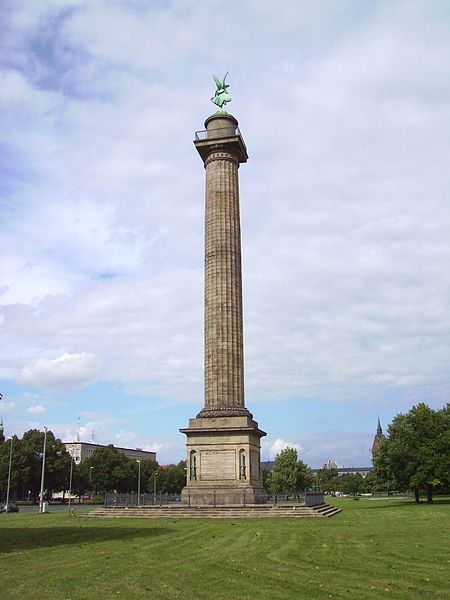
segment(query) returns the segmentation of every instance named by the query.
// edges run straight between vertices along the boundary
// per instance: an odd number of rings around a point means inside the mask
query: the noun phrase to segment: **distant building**
[[[337,467],[338,476],[343,475],[348,473],[353,474],[360,474],[363,478],[367,476],[373,469],[372,465],[369,467]],[[312,469],[313,473],[319,471],[317,470],[316,470]]]
[[[275,461],[262,461],[260,465],[261,471],[272,471],[273,468],[275,464]]]
[[[373,470],[373,466],[363,467],[340,467],[338,466],[326,467],[325,466],[320,469],[311,469],[312,473],[315,474],[319,473],[322,469],[327,468],[332,469],[336,468],[339,476],[348,473],[355,474],[359,473],[364,477]],[[266,461],[261,463],[261,470],[271,471],[275,465],[275,461]],[[335,464],[334,461],[328,461],[324,464],[330,463]]]
[[[322,469],[332,470],[330,469],[338,469],[338,466],[336,462],[329,459],[323,464]]]
[[[99,444],[77,441],[73,442],[64,442],[66,448],[73,456],[75,463],[79,464],[91,456],[96,449],[103,448],[107,446]],[[114,448],[124,454],[129,458],[136,460],[144,460],[149,459],[154,462],[156,462],[156,453],[154,452],[146,451],[139,448],[134,449],[118,447]]]
[[[378,417],[377,429],[373,442],[371,451],[372,455],[372,462],[374,461],[378,448],[380,440],[385,437],[384,436],[382,430],[381,423],[380,425],[380,420]]]

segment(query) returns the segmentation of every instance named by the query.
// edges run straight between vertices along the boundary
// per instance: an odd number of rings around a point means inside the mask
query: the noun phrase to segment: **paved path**
[[[39,513],[39,505],[24,505],[26,506],[19,505],[19,514]],[[49,512],[51,513],[64,511],[68,511],[68,505],[62,505],[56,504],[49,506]],[[87,509],[94,508],[94,505],[80,504],[76,503],[71,505],[71,508],[78,509]],[[6,513],[1,513],[0,518],[5,514]],[[13,514],[18,514],[16,513],[10,513]]]

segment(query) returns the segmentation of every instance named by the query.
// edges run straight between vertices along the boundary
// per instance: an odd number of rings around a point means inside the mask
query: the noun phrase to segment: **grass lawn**
[[[61,514],[0,514],[0,599],[5,600],[23,599],[76,600],[123,598],[128,600],[145,599],[234,600],[359,598],[448,599],[450,566],[450,502],[438,501],[432,506],[399,500],[373,500],[364,498],[356,502],[351,499],[332,499],[345,510],[331,519],[163,520],[95,520]]]

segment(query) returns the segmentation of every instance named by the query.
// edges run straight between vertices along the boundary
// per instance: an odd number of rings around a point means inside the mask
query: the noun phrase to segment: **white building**
[[[323,464],[322,469],[330,470],[333,469],[338,469],[338,466],[336,462],[330,459],[329,459]]]
[[[104,445],[79,441],[74,442],[64,442],[67,451],[71,453],[76,464],[80,464],[84,460],[91,457],[95,449],[107,447]],[[116,447],[114,448],[128,457],[135,460],[146,460],[150,459],[151,461],[156,462],[156,453],[154,452],[146,451],[139,448],[134,449],[126,448]]]

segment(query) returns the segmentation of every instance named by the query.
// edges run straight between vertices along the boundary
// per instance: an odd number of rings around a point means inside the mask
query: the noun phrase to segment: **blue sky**
[[[5,3],[0,28],[0,336],[1,413],[8,434],[46,425],[65,440],[74,438],[79,417],[83,439],[102,442],[156,450],[161,464],[184,458],[184,437],[177,432],[203,405],[203,167],[191,140],[212,111],[213,73],[228,75],[233,102],[227,107],[238,119],[251,158],[240,170],[245,326],[246,403],[268,435],[262,443],[265,460],[288,444],[297,447],[302,458],[315,468],[330,457],[341,465],[367,465],[378,415],[383,425],[421,400],[440,408],[449,398],[450,321],[448,111],[449,8],[447,2],[239,1],[46,0]]]

